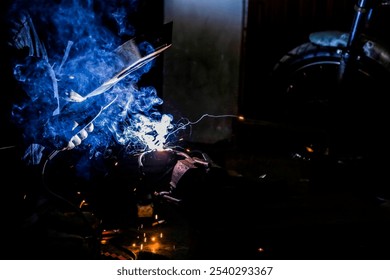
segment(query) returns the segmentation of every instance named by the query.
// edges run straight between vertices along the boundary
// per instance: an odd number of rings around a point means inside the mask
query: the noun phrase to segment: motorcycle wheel
[[[389,72],[375,61],[365,56],[359,56],[350,78],[344,81],[339,80],[340,57],[343,51],[341,48],[321,46],[306,42],[294,48],[281,58],[272,70],[270,79],[271,99],[269,108],[272,108],[271,116],[273,120],[283,124],[301,136],[299,140],[306,145],[314,142],[322,151],[329,150],[329,146],[335,144],[348,153],[364,153],[376,141],[366,139],[379,137],[385,124],[387,110],[385,104],[385,97],[388,90]],[[346,151],[346,146],[351,151]]]

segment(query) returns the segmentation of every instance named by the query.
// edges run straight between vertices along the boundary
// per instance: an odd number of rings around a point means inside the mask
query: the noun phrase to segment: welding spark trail
[[[189,121],[186,123],[179,124],[177,128],[169,133],[167,135],[166,139],[168,139],[170,135],[177,133],[179,130],[183,130],[187,128],[189,125],[193,125],[198,123],[202,120],[207,117],[214,118],[228,118],[228,117],[232,118],[236,118],[239,120],[244,120],[244,117],[242,116],[231,114],[216,115],[208,114],[203,114],[200,118],[193,122]]]

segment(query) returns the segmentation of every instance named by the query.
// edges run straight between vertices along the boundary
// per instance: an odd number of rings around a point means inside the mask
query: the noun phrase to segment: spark
[[[236,118],[240,120],[244,120],[244,118],[245,117],[232,114],[213,115],[211,114],[203,114],[200,118],[195,121],[188,121],[188,122],[184,124],[180,124],[176,129],[169,133],[168,133],[166,138],[167,138],[171,135],[174,134],[180,130],[186,129],[189,125],[193,125],[198,123],[202,120],[207,117],[214,118],[228,118],[228,117],[232,118]]]

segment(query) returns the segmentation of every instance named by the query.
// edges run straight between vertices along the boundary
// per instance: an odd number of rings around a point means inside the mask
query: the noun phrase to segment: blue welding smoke
[[[34,23],[35,30],[42,43],[40,60],[25,59],[16,64],[14,74],[30,98],[28,102],[15,104],[13,112],[13,120],[24,128],[25,135],[40,143],[40,137],[54,141],[54,135],[60,131],[67,137],[73,135],[67,126],[76,121],[80,126],[98,115],[94,122],[94,130],[83,143],[89,147],[91,157],[98,151],[113,145],[125,146],[127,151],[136,153],[151,149],[162,148],[166,141],[166,136],[173,128],[171,115],[159,113],[158,108],[163,102],[153,87],[139,87],[137,83],[143,74],[149,71],[155,62],[152,60],[139,69],[133,72],[101,94],[87,99],[84,98],[116,74],[123,65],[115,51],[122,43],[135,35],[135,30],[129,21],[129,13],[137,12],[137,1],[131,0],[103,1],[81,0],[33,1],[25,1],[15,0],[14,11],[27,9]],[[138,49],[142,56],[153,51],[153,46],[146,41],[138,43]],[[39,108],[52,108],[48,114],[38,114]],[[44,124],[42,130],[36,129],[36,125]]]

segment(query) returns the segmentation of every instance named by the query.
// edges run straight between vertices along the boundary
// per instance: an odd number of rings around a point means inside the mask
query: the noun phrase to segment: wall
[[[163,110],[174,115],[175,120],[182,118],[195,121],[205,114],[217,115],[236,114],[238,109],[237,99],[239,94],[241,45],[244,18],[245,0],[164,0],[164,22],[173,21],[173,46],[164,53],[163,92]],[[213,143],[230,137],[232,133],[232,117],[221,117],[217,118],[205,117],[199,123],[192,125],[191,130],[187,130],[186,140],[203,143]]]

